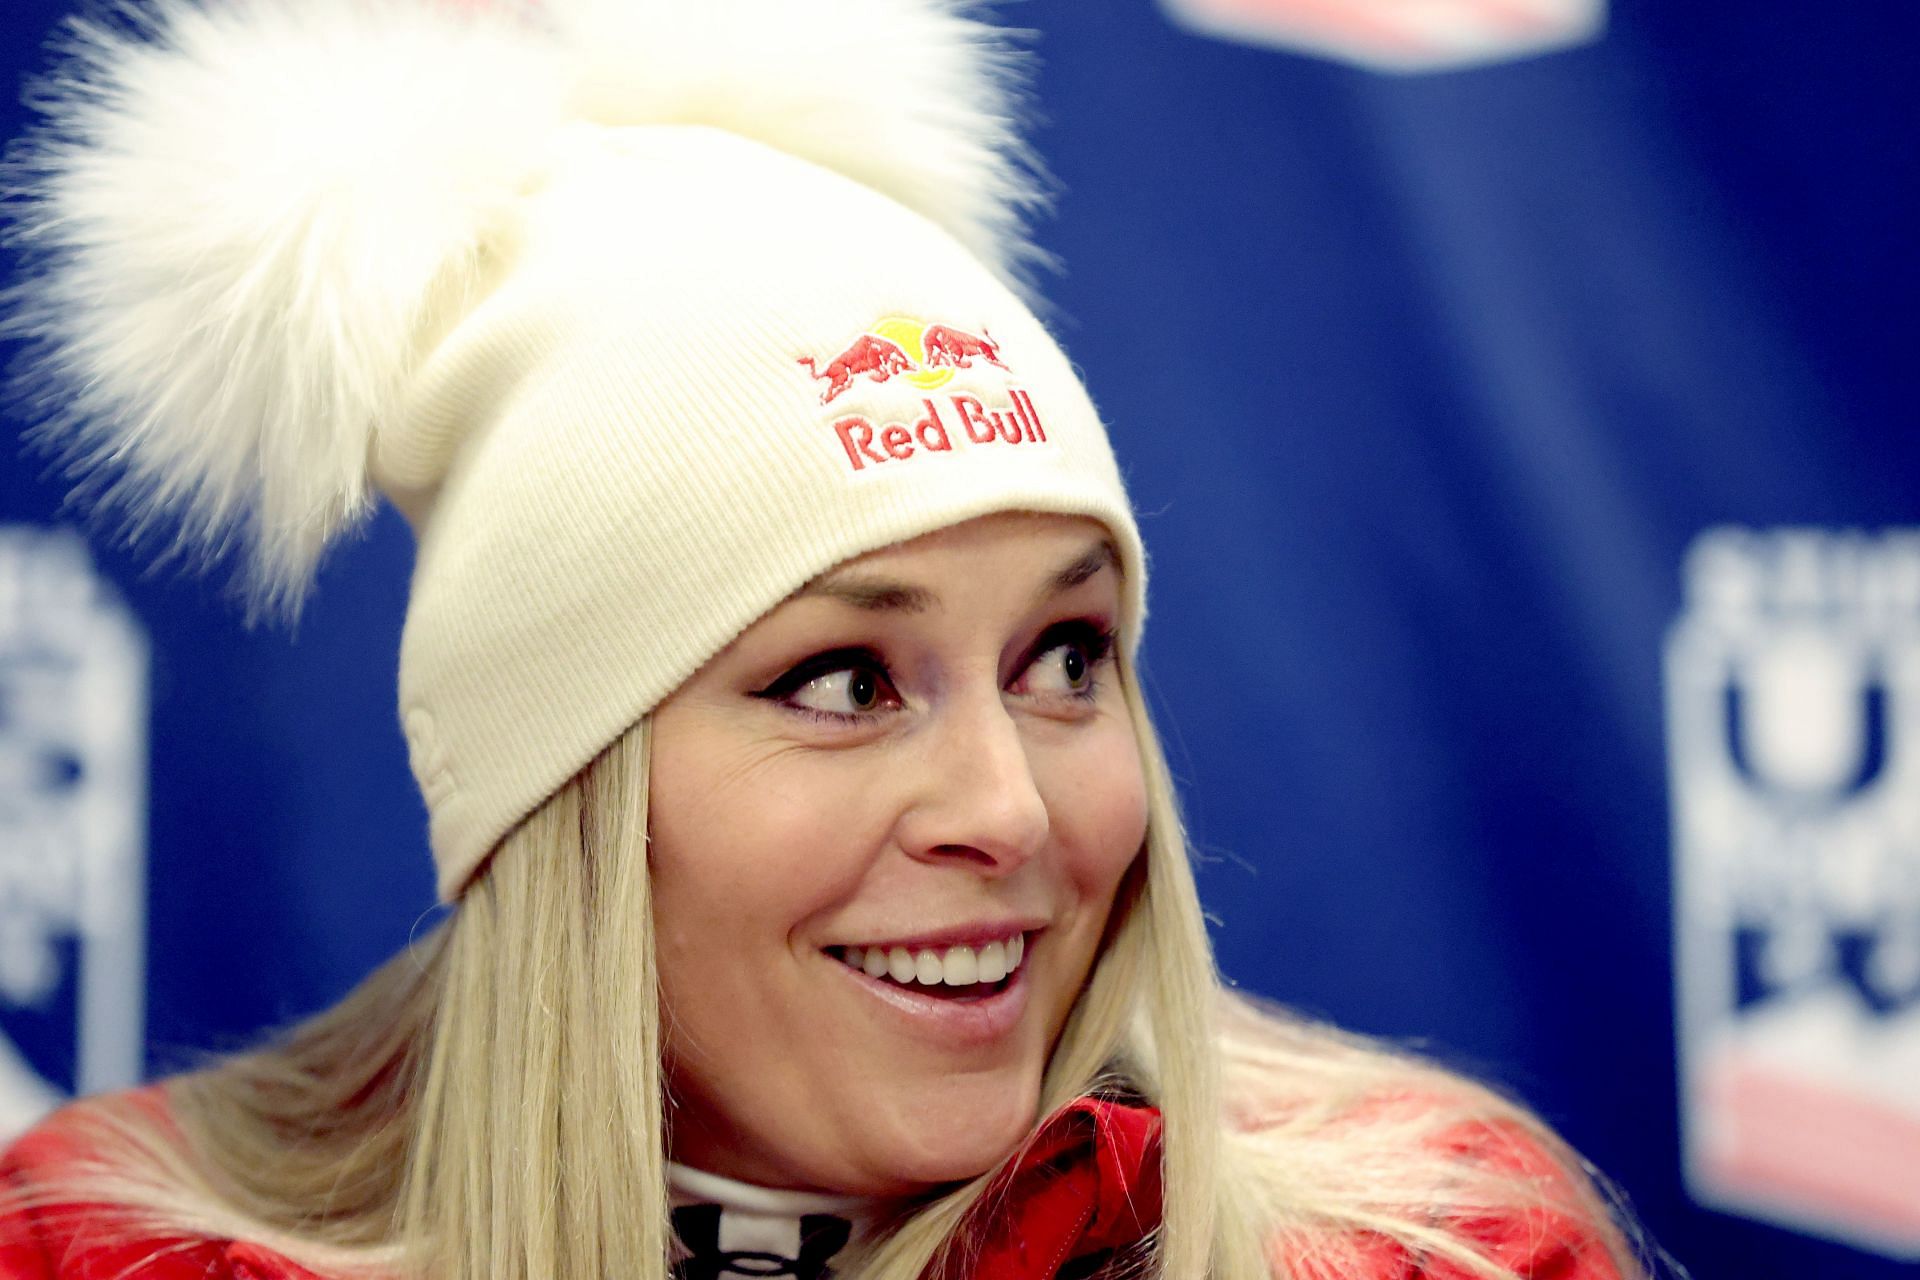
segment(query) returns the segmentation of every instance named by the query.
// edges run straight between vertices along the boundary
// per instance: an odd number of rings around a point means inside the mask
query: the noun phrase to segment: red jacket
[[[1108,1253],[1134,1243],[1157,1224],[1160,1211],[1160,1119],[1156,1110],[1085,1098],[1053,1117],[995,1195],[996,1210],[972,1280],[1052,1280],[1062,1272],[1086,1276]],[[80,1206],[72,1209],[22,1210],[0,1216],[0,1280],[324,1280],[284,1258],[245,1241],[128,1237],[110,1209]],[[1576,1225],[1533,1216],[1461,1223],[1459,1228],[1498,1261],[1531,1280],[1619,1280],[1602,1249]],[[56,1116],[20,1140],[0,1161],[0,1175],[17,1186],[69,1168],[85,1154],[84,1140],[65,1116]],[[1468,1280],[1464,1273],[1443,1265],[1423,1266],[1397,1246],[1383,1240],[1355,1242],[1361,1272],[1343,1266],[1339,1275],[1294,1263],[1297,1280]],[[1550,1162],[1529,1145],[1506,1143],[1487,1156],[1514,1164],[1519,1172],[1552,1174]],[[159,1107],[164,1094],[148,1091]]]

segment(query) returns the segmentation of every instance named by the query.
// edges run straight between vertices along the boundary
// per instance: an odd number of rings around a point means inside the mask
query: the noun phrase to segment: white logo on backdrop
[[[1544,53],[1597,39],[1605,26],[1606,0],[1161,0],[1169,15],[1182,25],[1222,38],[1291,49],[1384,71],[1415,72],[1448,70]]]
[[[1793,529],[1761,532],[1721,528],[1700,536],[1687,557],[1685,612],[1670,637],[1667,654],[1670,765],[1673,794],[1677,999],[1686,1174],[1693,1195],[1708,1204],[1902,1257],[1920,1257],[1920,530],[1865,534]]]
[[[74,1092],[94,1092],[133,1084],[144,1066],[146,766],[148,648],[144,632],[93,569],[84,542],[72,533],[0,524],[0,1009],[46,1011],[67,995],[73,1006]],[[63,1099],[68,1081],[46,1081],[18,1045],[0,1033],[0,1134],[17,1132]]]

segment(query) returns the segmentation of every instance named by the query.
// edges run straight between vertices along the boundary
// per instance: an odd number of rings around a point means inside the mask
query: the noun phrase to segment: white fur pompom
[[[700,0],[547,0],[547,7],[577,62],[573,75],[580,113],[606,124],[677,122],[708,125],[743,134],[861,181],[935,221],[1015,285],[1041,256],[1025,236],[1027,217],[1045,204],[1046,178],[1020,133],[1018,117],[1028,63],[1013,46],[1007,30],[973,17],[965,0]]]
[[[474,251],[523,181],[565,98],[550,48],[520,38],[508,15],[460,14],[444,6],[351,0],[159,0],[67,24],[62,63],[38,91],[45,125],[15,157],[19,227],[37,262],[16,294],[13,321],[37,342],[48,440],[142,530],[165,517],[177,521],[183,547],[218,553],[239,532],[249,541],[252,602],[273,611],[295,611],[327,542],[371,507],[366,466],[372,430],[413,362],[421,311]]]
[[[370,446],[423,354],[426,330],[458,319],[497,235],[510,235],[517,198],[537,183],[549,139],[570,119],[617,125],[695,122],[732,130],[841,171],[930,216],[1011,279],[1035,256],[1021,232],[1041,184],[1013,126],[1016,66],[998,29],[967,17],[963,0],[277,0],[118,0],[108,16],[70,21],[60,42],[63,61],[36,91],[43,124],[12,153],[10,205],[29,262],[9,305],[11,330],[30,339],[29,386],[39,393],[40,439],[72,463],[92,497],[126,512],[135,533],[171,525],[182,549],[211,554],[245,543],[251,601],[270,612],[295,613],[328,544],[370,510]]]

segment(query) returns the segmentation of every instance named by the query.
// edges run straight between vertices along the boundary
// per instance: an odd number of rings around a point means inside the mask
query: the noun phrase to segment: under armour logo
[[[846,1220],[829,1214],[807,1214],[798,1221],[798,1256],[790,1257],[766,1250],[723,1250],[720,1241],[722,1207],[707,1203],[682,1206],[671,1211],[674,1233],[689,1255],[672,1265],[673,1280],[719,1280],[727,1276],[756,1277],[791,1277],[795,1280],[827,1280],[832,1275],[829,1264],[850,1239],[852,1225]]]

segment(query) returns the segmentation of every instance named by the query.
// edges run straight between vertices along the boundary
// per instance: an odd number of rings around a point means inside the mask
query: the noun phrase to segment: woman
[[[140,526],[164,518],[205,548],[243,542],[256,605],[293,611],[324,548],[382,493],[411,519],[420,542],[400,661],[400,708],[451,922],[335,1007],[263,1048],[144,1092],[79,1105],[19,1143],[8,1158],[7,1274],[593,1280],[614,1275],[1505,1277],[1615,1278],[1633,1265],[1572,1155],[1519,1109],[1434,1069],[1220,993],[1165,771],[1133,680],[1146,562],[1102,425],[1066,359],[1010,283],[1031,254],[1019,226],[1038,189],[1009,123],[1018,62],[995,33],[943,0],[845,0],[830,11],[763,0],[684,7],[639,0],[151,0],[123,19],[76,25],[29,150],[23,232],[40,257],[20,313],[61,407],[45,431]]]

